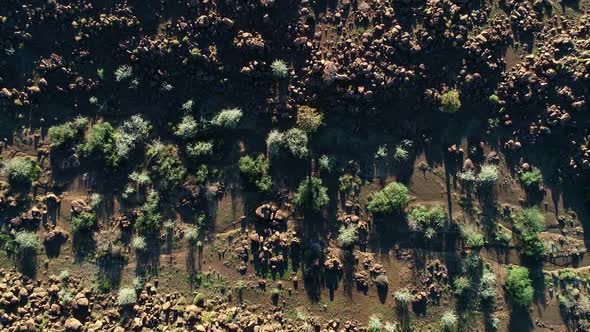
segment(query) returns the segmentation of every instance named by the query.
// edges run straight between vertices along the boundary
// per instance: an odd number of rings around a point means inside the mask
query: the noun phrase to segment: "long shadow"
[[[124,266],[127,264],[127,259],[119,249],[110,245],[104,252],[100,253],[97,259],[98,271],[98,278],[100,282],[105,283],[101,287],[109,289],[115,289],[119,287]]]
[[[80,232],[73,235],[73,249],[75,257],[75,262],[81,262],[89,257],[95,253],[96,247],[96,241],[94,235],[92,231],[88,231],[86,232]]]
[[[530,314],[527,309],[517,308],[513,308],[510,313],[510,318],[508,328],[509,332],[516,332],[529,331],[533,330],[533,323]]]

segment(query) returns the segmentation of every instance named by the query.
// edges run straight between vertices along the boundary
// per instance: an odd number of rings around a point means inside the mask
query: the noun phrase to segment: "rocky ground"
[[[590,95],[590,5],[587,1],[361,0],[171,0],[165,1],[5,0],[0,7],[0,164],[0,264],[0,327],[8,331],[468,331],[590,331],[589,263],[586,254],[590,169],[590,137],[587,99]],[[531,278],[530,299],[520,306],[510,290],[510,274],[516,266],[525,266]]]

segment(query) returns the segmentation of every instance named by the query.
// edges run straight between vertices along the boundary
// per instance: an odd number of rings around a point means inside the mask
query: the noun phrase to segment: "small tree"
[[[459,91],[458,91],[454,89],[448,91],[441,96],[441,110],[446,113],[455,113],[461,108],[461,104]]]
[[[475,173],[471,170],[468,170],[461,172],[457,175],[462,184],[467,188],[471,188],[476,181],[476,177]]]
[[[443,208],[439,206],[428,208],[421,206],[414,206],[411,210],[408,216],[408,224],[411,230],[416,231],[423,232],[425,237],[428,239],[432,239],[440,232],[445,229],[448,223],[448,220],[446,212]]]
[[[545,249],[545,245],[542,240],[538,237],[538,233],[545,229],[545,218],[537,208],[525,208],[515,217],[514,226],[518,233],[522,248],[521,249],[524,255],[531,258],[538,259],[544,255]]]
[[[158,141],[154,141],[148,148],[147,153],[151,166],[151,170],[154,175],[153,179],[158,179],[158,184],[165,189],[170,189],[179,185],[186,175],[186,170],[179,156],[178,147],[170,144],[163,144]]]
[[[532,281],[529,276],[529,271],[524,267],[511,267],[508,272],[508,276],[506,280],[506,293],[509,299],[515,306],[522,307],[528,307],[533,300],[534,290],[532,286]]]
[[[304,180],[300,184],[297,191],[294,196],[294,201],[296,205],[305,210],[319,212],[328,204],[329,200],[327,188],[322,183],[321,179],[314,177],[309,177]]]
[[[370,212],[374,214],[385,215],[402,212],[406,208],[410,201],[408,188],[401,183],[393,182],[381,190],[372,194],[371,199],[367,207]]]
[[[162,221],[162,217],[160,213],[159,205],[160,199],[159,194],[155,191],[151,191],[148,195],[146,201],[143,206],[139,210],[139,214],[135,222],[135,227],[137,231],[141,234],[153,234],[159,231]]]
[[[239,163],[240,174],[248,186],[254,187],[263,192],[269,192],[272,188],[272,179],[270,175],[270,169],[268,161],[263,154],[259,154],[256,158],[249,156],[244,156],[240,158]]]
[[[114,129],[110,123],[106,122],[100,122],[93,125],[88,132],[85,138],[85,142],[80,147],[80,152],[85,156],[90,156],[95,155],[101,158],[111,165],[115,165],[118,160],[115,156],[115,146]]]

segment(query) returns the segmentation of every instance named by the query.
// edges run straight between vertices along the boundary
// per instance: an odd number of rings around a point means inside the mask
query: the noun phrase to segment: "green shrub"
[[[351,224],[347,226],[341,226],[339,231],[338,240],[338,241],[343,248],[350,248],[354,246],[358,241],[359,239],[359,235],[356,226],[357,225]]]
[[[191,226],[186,232],[185,236],[190,245],[192,246],[196,245],[199,240],[199,234],[200,232],[198,227],[196,226]]]
[[[147,152],[147,156],[150,160],[151,170],[155,176],[153,178],[158,179],[158,182],[163,189],[170,189],[179,185],[185,177],[186,169],[180,159],[177,146],[171,145],[166,145],[156,141],[149,145]]]
[[[496,166],[492,165],[483,165],[477,177],[478,184],[482,187],[489,187],[494,185],[498,179],[498,169]]]
[[[271,157],[276,157],[280,156],[284,143],[283,133],[282,133],[277,130],[272,130],[267,137],[266,142],[267,148],[269,153]]]
[[[98,193],[94,193],[90,195],[90,205],[93,209],[97,209],[98,208],[102,205],[104,200],[102,195]]]
[[[471,226],[463,226],[461,229],[463,237],[466,239],[466,246],[473,249],[477,250],[482,248],[485,244],[485,239],[484,235]]]
[[[389,156],[389,151],[387,145],[382,145],[378,147],[376,152],[375,153],[375,158],[378,159],[384,159]]]
[[[495,94],[493,94],[489,96],[489,101],[494,104],[498,104],[500,101],[499,97]]]
[[[15,248],[16,253],[23,256],[34,255],[37,251],[39,246],[38,239],[36,233],[24,231],[20,231],[15,234],[15,238],[14,242]]]
[[[408,188],[401,183],[393,182],[381,190],[372,194],[371,199],[367,206],[368,209],[371,213],[381,215],[388,215],[402,212],[408,205],[410,200]]]
[[[162,221],[162,217],[159,211],[160,211],[159,205],[160,199],[159,194],[155,191],[151,191],[148,195],[146,201],[143,206],[139,210],[139,214],[135,222],[135,227],[137,231],[141,234],[153,234],[159,231]]]
[[[242,117],[242,110],[237,108],[231,109],[225,109],[220,112],[212,119],[212,124],[217,127],[229,129],[235,129],[238,125]]]
[[[196,294],[193,300],[193,303],[196,305],[200,307],[204,307],[205,305],[206,297],[202,292],[201,294],[200,292]]]
[[[314,177],[308,177],[301,182],[294,196],[294,201],[297,206],[305,210],[319,212],[328,205],[329,200],[327,188],[322,183],[321,179]]]
[[[31,158],[27,157],[15,157],[4,163],[2,170],[2,174],[8,177],[9,182],[12,184],[20,184],[29,185],[38,178],[37,177],[41,174],[41,169],[35,160]]]
[[[499,224],[498,224],[495,231],[495,240],[499,242],[505,243],[509,243],[512,239],[512,231],[509,229]]]
[[[369,321],[367,329],[368,332],[380,332],[382,328],[382,324],[379,318],[378,317],[373,315],[369,319]]]
[[[305,132],[297,128],[291,128],[284,133],[285,146],[290,153],[294,156],[300,159],[306,158],[308,155],[308,147],[307,149],[308,140],[307,136]]]
[[[190,157],[195,159],[207,157],[212,155],[213,153],[213,143],[210,141],[197,141],[199,142],[192,143],[187,145],[186,149],[187,153]]]
[[[398,328],[398,323],[396,323],[386,322],[384,328],[385,332],[399,332],[400,330],[399,326]]]
[[[117,301],[119,305],[123,307],[128,306],[130,306],[136,303],[137,299],[135,288],[127,287],[125,288],[121,288],[118,293]]]
[[[133,75],[133,68],[129,65],[120,65],[114,72],[115,80],[118,82],[129,80]]]
[[[401,289],[403,290],[395,291],[393,295],[396,302],[396,305],[406,306],[413,301],[414,297],[409,290],[405,289]]]
[[[51,145],[51,147],[56,148],[73,141],[82,134],[84,127],[88,124],[88,119],[83,117],[78,117],[73,121],[67,122],[63,124],[50,127],[48,131],[49,138]]]
[[[454,292],[459,296],[463,296],[467,295],[467,292],[471,289],[472,283],[469,277],[465,276],[460,276],[455,279],[454,284],[454,288],[455,288]]]
[[[138,276],[134,278],[133,283],[133,288],[137,291],[135,292],[139,292],[144,288],[145,284],[145,281],[143,277]]]
[[[558,279],[563,282],[566,281],[573,281],[577,279],[578,279],[578,277],[577,273],[567,268],[560,271],[559,270],[559,274]]]
[[[452,331],[457,328],[458,322],[458,318],[456,314],[452,311],[446,311],[441,318],[441,327],[442,327],[444,331]]]
[[[514,226],[518,233],[521,244],[521,250],[524,255],[529,257],[538,259],[538,258],[542,257],[545,251],[545,245],[542,240],[538,237],[538,233],[545,229],[545,219],[542,213],[537,208],[525,208],[516,215],[514,221]]]
[[[60,301],[58,302],[63,306],[69,306],[74,299],[74,295],[67,289],[64,288],[59,291],[58,294],[57,294]]]
[[[506,281],[506,294],[508,298],[514,305],[522,307],[528,307],[533,300],[534,292],[532,285],[532,281],[529,276],[529,271],[524,267],[511,267],[508,272],[508,275]]]
[[[297,112],[297,118],[296,123],[298,128],[302,129],[304,131],[308,134],[314,133],[322,124],[323,118],[323,114],[319,113],[316,109],[308,106],[300,106]]]
[[[281,157],[283,152],[288,152],[297,158],[303,159],[307,157],[309,152],[307,147],[308,141],[307,134],[302,130],[298,128],[292,128],[285,132],[280,132],[276,130],[271,131],[266,141],[268,150],[271,157]]]
[[[318,160],[319,169],[328,173],[332,172],[335,166],[336,162],[334,157],[332,156],[322,155]]]
[[[426,238],[430,239],[434,237],[447,226],[448,220],[446,211],[442,207],[438,206],[429,208],[422,206],[414,206],[411,210],[408,216],[408,224],[411,230],[423,232]]]
[[[86,136],[85,141],[80,148],[82,155],[87,156],[97,155],[104,160],[111,166],[116,166],[119,160],[119,159],[115,151],[115,131],[109,122],[99,122],[92,126]]]
[[[115,152],[112,163],[115,167],[122,159],[127,159],[132,152],[136,149],[139,144],[145,143],[150,133],[152,127],[149,121],[145,120],[139,115],[132,115],[129,120],[123,122],[123,124],[114,132]]]
[[[197,183],[202,184],[204,184],[209,174],[209,170],[206,164],[201,164],[197,167],[196,171],[193,174],[195,179]]]
[[[271,70],[274,77],[279,78],[287,78],[289,69],[285,61],[281,60],[275,60],[271,65]]]
[[[453,89],[448,91],[441,96],[441,110],[446,113],[455,113],[461,108],[461,104],[459,91]]]
[[[129,175],[129,179],[134,182],[139,186],[145,186],[151,184],[151,180],[148,174],[144,172],[140,172],[134,171]]]
[[[496,274],[491,271],[487,270],[483,273],[480,281],[479,294],[481,300],[483,304],[488,305],[492,304],[495,302],[497,294],[496,287]]]
[[[240,158],[239,163],[240,174],[246,182],[247,185],[256,188],[262,192],[269,192],[272,188],[272,180],[270,174],[269,162],[268,161],[263,154],[259,154],[255,159],[249,156],[244,156]]]
[[[198,124],[194,117],[190,115],[185,115],[177,126],[174,134],[179,137],[184,139],[188,139],[193,137],[197,134],[199,129]]]
[[[132,243],[133,248],[137,251],[141,252],[145,251],[147,247],[147,243],[146,242],[145,237],[144,237],[140,235],[135,237]]]
[[[474,172],[470,170],[465,170],[467,171],[461,172],[458,175],[459,180],[464,184],[462,185],[469,186],[476,182],[476,176]]]
[[[409,157],[409,153],[406,148],[405,148],[401,146],[396,146],[393,157],[396,162],[400,164],[402,164],[408,161]]]
[[[93,229],[96,225],[97,220],[96,216],[93,212],[87,211],[82,211],[77,214],[72,214],[71,219],[71,231],[75,234],[81,231],[88,231]]]
[[[64,270],[60,272],[59,276],[59,280],[60,280],[62,284],[66,284],[69,281],[70,277],[69,271],[65,270]]]
[[[525,188],[529,189],[530,188],[538,188],[540,185],[542,181],[542,176],[540,170],[537,168],[533,168],[532,170],[528,171],[523,171],[519,173],[519,178]]]
[[[344,193],[348,196],[354,196],[360,192],[361,180],[358,175],[352,175],[348,173],[339,177],[339,190]]]

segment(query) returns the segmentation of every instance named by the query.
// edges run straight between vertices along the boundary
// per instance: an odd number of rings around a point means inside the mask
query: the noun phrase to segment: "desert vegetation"
[[[0,331],[259,331],[372,331],[590,331],[590,274],[586,250],[590,195],[590,140],[588,114],[590,75],[590,1],[363,1],[171,0],[164,1],[6,0],[0,8]]]

